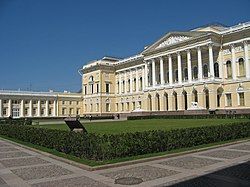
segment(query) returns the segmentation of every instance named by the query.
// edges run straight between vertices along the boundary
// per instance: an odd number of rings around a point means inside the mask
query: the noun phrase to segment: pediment
[[[179,35],[181,36],[171,36],[167,38],[167,39],[163,41],[154,48],[156,49],[162,48],[173,44],[174,44],[190,39],[191,39],[191,37],[185,36]]]
[[[163,48],[177,44],[178,44],[187,40],[189,40],[195,38],[197,36],[199,36],[204,33],[198,32],[188,31],[190,32],[171,32],[165,35],[158,40],[154,43],[145,49],[143,53],[145,53],[151,51],[157,50]]]

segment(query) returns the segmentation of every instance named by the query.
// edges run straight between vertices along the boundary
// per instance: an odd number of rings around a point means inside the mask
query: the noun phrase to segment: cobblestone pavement
[[[66,163],[37,152],[31,150],[5,140],[0,139],[0,187],[7,187],[11,186],[20,187],[32,186],[36,187],[57,186],[61,187],[66,186],[78,187],[83,186],[106,187],[111,186],[125,186],[124,184],[130,184],[130,186],[167,186],[171,185],[178,186],[221,186],[222,181],[224,185],[231,186],[250,186],[250,141],[247,141],[235,144],[212,149],[200,152],[192,153],[187,154],[170,158],[166,158],[130,165],[92,171],[88,171]],[[123,181],[123,185],[119,184],[119,181]]]

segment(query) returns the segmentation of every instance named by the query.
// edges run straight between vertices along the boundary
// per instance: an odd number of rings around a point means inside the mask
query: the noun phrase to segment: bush
[[[241,123],[215,126],[197,127],[193,128],[177,129],[169,131],[164,131],[160,130],[154,131],[148,131],[132,133],[126,133],[110,135],[105,135],[80,133],[50,129],[45,129],[28,126],[19,125],[0,125],[0,134],[6,136],[56,150],[64,153],[73,155],[82,158],[94,160],[106,160],[130,156],[167,151],[175,149],[191,147],[211,143],[248,137],[250,136],[250,122],[245,122]]]
[[[128,116],[127,119],[129,120],[133,120],[150,119],[209,119],[213,118],[222,119],[229,119],[227,118],[234,119],[246,118],[250,119],[250,114],[216,114],[212,115],[204,114],[206,115],[203,114],[199,115],[155,115],[137,116]]]
[[[19,118],[17,119],[7,118],[5,119],[1,119],[0,121],[0,125],[3,124],[18,125],[32,125],[32,120],[27,118]]]

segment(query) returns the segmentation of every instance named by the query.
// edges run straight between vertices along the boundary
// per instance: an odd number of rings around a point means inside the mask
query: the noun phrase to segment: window
[[[62,101],[63,106],[65,103],[65,101]]]
[[[226,98],[227,106],[232,106],[232,103],[231,94],[226,94]]]
[[[36,115],[37,111],[34,107],[32,115]]]
[[[130,83],[131,85],[130,80],[129,78],[128,82],[128,86],[127,91],[130,92]]]
[[[203,75],[206,79],[208,76],[208,67],[206,63],[203,67]]]
[[[49,104],[53,104],[53,101],[51,100],[50,99]]]
[[[184,80],[188,80],[188,69],[186,67],[184,70]]]
[[[128,112],[129,108],[129,102],[127,102],[127,106],[126,109]]]
[[[106,83],[106,93],[109,93],[110,91],[109,87],[109,83]]]
[[[80,108],[77,108],[76,112],[77,110],[76,114],[79,115],[80,115]]]
[[[94,89],[94,84],[90,84],[89,87],[91,95],[92,93],[93,95]]]
[[[178,80],[178,70],[175,70],[175,82],[179,81]]]
[[[240,106],[244,106],[245,104],[244,93],[242,92],[237,94],[239,95],[239,104]]]
[[[90,104],[90,112],[94,111],[93,110],[93,106],[94,105]]]
[[[3,100],[3,103],[6,104],[8,103],[8,100]]]
[[[97,82],[96,87],[96,93],[99,93],[99,84]]]
[[[198,70],[197,66],[194,66],[193,69],[193,79],[197,79],[198,77]]]
[[[227,73],[227,78],[232,78],[232,70],[231,61],[227,61],[226,63]]]
[[[87,110],[87,104],[85,104],[85,108],[84,106],[85,109],[85,113]]]
[[[132,102],[132,109],[135,110],[135,102]]]
[[[62,111],[62,115],[66,115],[66,108],[63,108]]]
[[[121,111],[124,111],[124,103],[121,103]]]
[[[133,91],[137,90],[136,89],[136,78],[134,78],[133,83]]]
[[[79,101],[76,101],[76,105],[79,105]]]
[[[41,104],[45,104],[45,101],[43,100],[42,99]]]
[[[117,102],[116,104],[116,111],[118,111],[118,106],[119,106]]]
[[[7,108],[3,108],[3,115],[6,116],[7,114]]]
[[[99,103],[96,103],[96,112],[100,111],[99,110]]]
[[[41,110],[41,114],[42,116],[45,115],[45,109],[43,107]]]
[[[214,63],[214,71],[215,77],[217,77],[218,79],[219,75],[219,65],[216,61],[216,63]]]
[[[25,108],[25,116],[29,115],[28,114],[28,108]]]
[[[72,105],[72,101],[69,101],[69,105]]]
[[[73,115],[74,113],[74,109],[72,108],[70,108],[70,115]]]
[[[89,78],[89,82],[93,82],[94,80],[93,76],[90,76]]]
[[[52,113],[52,109],[50,107],[49,111],[49,115],[53,114]]]
[[[85,84],[84,89],[84,94],[87,95],[87,86]]]
[[[245,72],[244,63],[244,59],[243,58],[239,58],[238,62],[239,64],[238,63],[239,67],[239,76],[245,76]]]
[[[37,101],[35,100],[33,100],[33,104],[37,104]]]
[[[25,100],[25,104],[29,104],[29,101],[27,100]]]
[[[110,103],[106,103],[106,112],[110,112]]]
[[[142,105],[141,101],[138,101],[138,108],[141,109],[141,103]]]
[[[142,77],[140,77],[139,82],[139,91],[142,91],[143,84],[142,83]]]

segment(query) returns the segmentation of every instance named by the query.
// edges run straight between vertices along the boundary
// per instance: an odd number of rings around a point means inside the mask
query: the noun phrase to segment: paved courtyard
[[[250,186],[250,141],[246,141],[241,143],[236,144],[194,153],[187,154],[179,156],[130,165],[93,171],[88,171],[80,168],[52,158],[43,154],[38,153],[4,140],[0,138],[0,187],[4,187],[13,186],[17,187],[28,186],[38,187],[53,186],[92,186],[96,187],[117,186],[123,186],[127,185],[134,186],[210,186]]]

